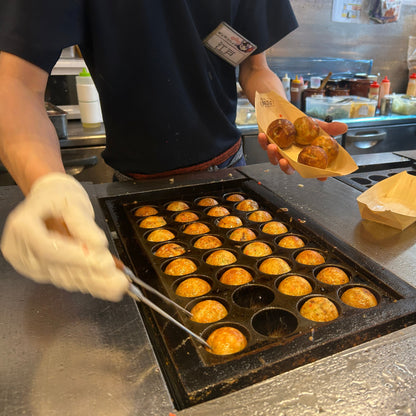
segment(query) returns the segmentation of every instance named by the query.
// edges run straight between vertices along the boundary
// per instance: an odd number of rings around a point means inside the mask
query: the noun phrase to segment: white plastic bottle
[[[414,97],[416,96],[416,73],[412,73],[409,78],[406,93],[406,95]]]
[[[84,128],[96,128],[100,126],[103,120],[98,92],[90,75],[84,67],[82,71],[76,78],[76,86],[81,117],[81,121]]]
[[[291,96],[290,91],[290,79],[286,73],[284,77],[282,77],[282,82],[287,99],[290,101]]]

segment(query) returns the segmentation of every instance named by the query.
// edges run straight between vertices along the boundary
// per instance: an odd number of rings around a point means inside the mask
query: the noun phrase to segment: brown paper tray
[[[355,171],[359,168],[347,151],[341,146],[339,146],[339,153],[336,159],[331,163],[327,169],[321,169],[305,165],[297,162],[297,158],[299,153],[304,147],[293,144],[290,148],[284,149],[279,148],[280,153],[286,158],[294,169],[304,178],[316,178],[346,175]],[[307,115],[283,98],[273,90],[267,93],[260,93],[256,92],[255,104],[257,121],[260,132],[266,133],[267,129],[271,122],[278,118],[282,118],[287,119],[293,122],[298,118]],[[319,134],[329,136],[322,128]],[[274,144],[273,140],[268,137],[269,141]]]

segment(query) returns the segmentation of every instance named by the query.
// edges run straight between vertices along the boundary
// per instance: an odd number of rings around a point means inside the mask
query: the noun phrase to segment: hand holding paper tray
[[[416,177],[404,171],[378,183],[360,195],[357,199],[359,209],[362,218],[390,226],[397,229],[403,230],[416,221]]]
[[[319,178],[345,175],[357,170],[357,166],[353,159],[343,147],[339,145],[339,152],[337,158],[325,169],[316,168],[299,163],[297,160],[298,155],[304,147],[294,144],[286,149],[278,148],[283,157],[287,159],[292,167],[297,170],[302,177],[307,178]],[[305,116],[305,114],[274,91],[266,93],[256,93],[256,101],[255,103],[256,115],[259,131],[266,133],[269,125],[278,118],[288,119],[293,123],[297,118]],[[320,135],[329,135],[322,129],[320,129]],[[274,143],[269,137],[269,142]]]

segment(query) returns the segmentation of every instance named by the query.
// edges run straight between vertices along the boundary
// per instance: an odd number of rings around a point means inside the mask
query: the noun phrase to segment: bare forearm
[[[28,193],[33,182],[41,176],[54,171],[64,172],[60,152],[59,142],[54,128],[48,117],[44,107],[43,91],[35,91],[29,88],[17,78],[9,77],[7,72],[0,72],[0,159],[21,189],[24,194]]]

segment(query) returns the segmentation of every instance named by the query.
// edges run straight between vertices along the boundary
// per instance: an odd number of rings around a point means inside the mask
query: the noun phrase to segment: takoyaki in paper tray
[[[341,146],[339,146],[339,152],[336,158],[326,169],[322,169],[302,164],[297,161],[298,155],[304,146],[300,146],[296,144],[292,144],[289,148],[282,149],[278,146],[279,150],[283,157],[287,159],[293,168],[304,178],[318,178],[336,176],[342,176],[353,172],[359,168],[347,151]],[[267,135],[268,126],[275,120],[279,118],[288,120],[294,123],[297,118],[307,115],[293,105],[274,91],[266,93],[260,93],[256,92],[255,105],[257,121],[260,132],[264,132]],[[328,135],[321,127],[320,129],[320,135]],[[275,143],[268,135],[269,142]]]

